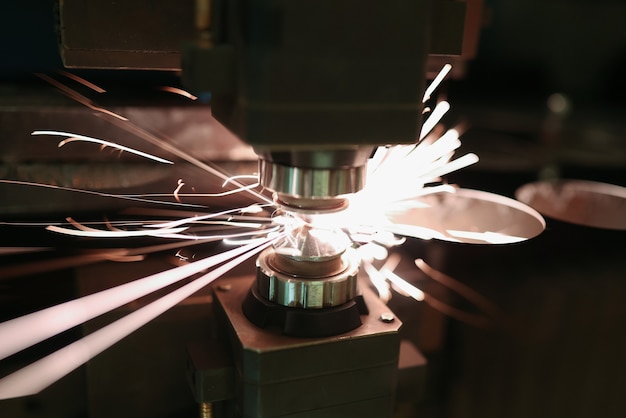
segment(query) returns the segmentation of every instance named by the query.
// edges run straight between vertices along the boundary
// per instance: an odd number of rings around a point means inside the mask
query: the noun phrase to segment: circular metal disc
[[[605,183],[580,180],[560,180],[558,181],[546,181],[530,183],[519,188],[516,192],[516,198],[532,207],[547,217],[574,224],[598,228],[617,230],[626,230],[626,188]]]
[[[421,238],[433,238],[446,241],[479,244],[503,244],[523,241],[539,235],[545,228],[545,221],[537,211],[515,200],[491,193],[468,189],[457,189],[454,193],[442,192],[425,196],[412,201],[408,209],[388,214],[388,218],[395,224],[391,228],[394,233]]]

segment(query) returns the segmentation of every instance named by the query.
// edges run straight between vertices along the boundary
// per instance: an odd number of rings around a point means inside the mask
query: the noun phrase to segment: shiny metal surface
[[[364,188],[366,166],[348,167],[341,166],[330,168],[317,168],[288,166],[261,159],[259,165],[261,184],[265,187],[277,193],[278,200],[288,206],[303,208],[319,207],[332,208],[342,205],[342,199],[337,199],[338,196],[356,192]]]
[[[338,256],[321,261],[296,260],[276,253],[275,249],[268,249],[260,255],[257,261],[257,281],[256,285],[261,294],[268,300],[283,306],[311,309],[317,309],[338,306],[351,300],[357,295],[357,274],[359,270],[359,258],[351,248]]]
[[[491,193],[469,189],[458,189],[453,193],[438,193],[418,199],[414,207],[398,214],[389,214],[389,218],[398,226],[403,225],[409,227],[426,228],[433,238],[448,241],[478,244],[501,243],[499,244],[523,241],[539,235],[545,228],[545,221],[539,213],[530,207],[515,200]]]
[[[606,183],[580,180],[560,180],[529,183],[519,188],[516,192],[516,198],[532,207],[547,217],[566,222],[591,227],[618,230],[626,230],[626,188]]]
[[[399,331],[402,325],[400,319],[386,324],[378,319],[382,313],[390,310],[368,289],[362,289],[370,314],[361,316],[363,323],[360,327],[337,336],[312,338],[290,337],[271,330],[262,330],[248,321],[241,309],[242,300],[248,292],[251,280],[244,277],[220,279],[220,283],[230,285],[229,291],[215,291],[216,316],[226,327],[225,331],[232,348],[239,387],[236,402],[240,407],[238,416],[251,417],[304,417],[311,418],[334,417],[350,418],[355,417],[373,417],[388,418],[393,416],[393,404],[399,355]]]

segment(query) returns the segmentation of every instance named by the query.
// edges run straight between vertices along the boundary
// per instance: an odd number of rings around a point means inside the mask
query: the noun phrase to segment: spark
[[[215,166],[199,160],[175,147],[166,140],[132,123],[122,116],[94,105],[90,100],[48,76],[38,76],[58,88],[66,95],[99,112],[97,116],[223,180],[222,187],[235,186],[234,190],[210,194],[185,194],[180,192],[185,184],[180,178],[173,193],[165,195],[118,195],[1,179],[2,183],[44,187],[135,201],[191,207],[203,207],[181,203],[184,197],[217,197],[246,191],[258,201],[252,205],[216,213],[184,215],[174,211],[143,209],[147,213],[181,217],[175,221],[117,222],[104,221],[105,229],[67,219],[69,225],[46,225],[49,231],[83,237],[117,238],[147,236],[177,240],[167,244],[136,249],[112,249],[65,259],[56,265],[48,264],[49,269],[70,264],[75,265],[106,259],[120,261],[138,261],[147,253],[213,241],[236,247],[219,254],[5,322],[0,325],[0,359],[9,356],[55,335],[164,287],[213,268],[209,272],[148,305],[0,380],[0,398],[21,396],[38,392],[170,308],[284,236],[284,231],[293,227],[292,223],[302,219],[278,215],[271,218],[244,216],[257,214],[274,205],[273,200],[253,189],[259,186],[257,175],[228,176]],[[452,161],[453,154],[460,147],[459,132],[452,128],[436,139],[435,132],[441,132],[438,126],[450,106],[446,101],[440,101],[424,124],[416,144],[379,148],[368,164],[368,181],[364,189],[349,198],[350,204],[347,210],[328,217],[332,223],[347,231],[362,257],[364,269],[384,302],[391,298],[390,283],[400,292],[458,317],[465,314],[433,298],[394,272],[400,259],[389,253],[388,248],[401,245],[407,236],[429,239],[446,237],[442,232],[416,225],[401,225],[390,222],[389,213],[406,210],[422,204],[417,198],[432,193],[454,193],[456,188],[450,185],[426,186],[448,173],[476,162],[478,158],[472,153]],[[34,131],[33,135],[56,135],[69,137],[59,143],[59,147],[78,140],[96,143],[165,163],[173,162],[103,140],[58,131]],[[425,92],[424,101],[428,100],[450,68],[446,66]],[[419,268],[431,277],[441,278],[434,269],[416,261]],[[178,202],[145,199],[147,196],[171,196]],[[465,231],[444,231],[451,235],[469,233]],[[372,263],[387,260],[379,270]],[[170,93],[182,94],[174,88],[162,88]],[[252,180],[253,184],[243,185],[239,180]],[[185,258],[179,250],[175,257]],[[496,242],[493,233],[487,236]]]
[[[450,71],[452,69],[452,65],[448,64],[445,64],[437,75],[430,84],[425,91],[422,102],[424,103],[429,100],[431,96],[447,75]]]
[[[119,260],[123,257],[131,257],[165,251],[188,246],[220,241],[222,237],[209,236],[211,237],[199,237],[195,240],[179,241],[168,243],[148,246],[131,249],[126,248],[99,250],[48,260],[40,260],[18,265],[0,267],[0,279],[6,279],[27,275],[47,272],[72,267],[77,267],[94,263],[106,260]]]
[[[435,107],[432,113],[424,123],[421,130],[419,140],[424,139],[435,127],[441,120],[450,108],[450,104],[446,101],[440,101]]]
[[[182,198],[196,197],[211,198],[228,196],[240,193],[244,191],[253,189],[259,186],[258,176],[254,175],[239,175],[227,178],[223,183],[222,188],[231,183],[239,186],[235,189],[217,193],[182,193],[180,192],[185,185],[184,181],[181,179],[178,180],[176,189],[170,194],[180,203],[182,203]],[[166,197],[171,195],[169,194],[151,193],[153,194],[129,195],[124,196],[135,197],[139,196],[146,197]],[[244,185],[236,183],[237,179],[256,179],[255,183],[248,185]],[[249,207],[252,208],[253,204]]]
[[[173,195],[178,202],[181,203],[183,203],[182,202],[179,196],[179,193],[182,188],[185,184],[182,180],[183,179],[179,179],[177,185],[176,189],[174,190]]]
[[[245,213],[249,210],[252,211],[256,211],[253,213],[258,213],[258,208],[262,209],[261,205],[255,204],[250,206],[242,208],[230,209],[215,213],[211,213],[202,215],[197,215],[192,217],[188,217],[164,223],[159,223],[152,226],[159,228],[173,228],[188,224],[197,222],[221,217],[225,215],[229,215],[235,213]],[[255,224],[256,227],[259,224]],[[268,220],[263,218],[261,219]],[[254,209],[250,208],[254,207]]]
[[[95,105],[91,100],[72,89],[49,76],[39,73],[34,74],[43,80],[56,87],[64,94],[69,97],[76,101],[93,110],[112,117],[118,120],[123,121],[127,121],[126,118],[111,111]]]
[[[187,98],[193,100],[197,100],[196,96],[182,89],[174,87],[168,86],[161,86],[163,87],[159,87],[159,90],[179,95]]]
[[[34,394],[39,392],[120,340],[163,313],[186,298],[192,295],[247,259],[258,253],[271,244],[272,240],[266,239],[264,244],[250,244],[254,248],[242,247],[237,250],[245,249],[244,253],[201,277],[178,289],[73,343],[5,377],[0,380],[0,399],[6,399]]]
[[[164,237],[170,234],[177,234],[187,229],[187,228],[153,229],[129,231],[122,231],[124,230],[117,231],[89,229],[73,229],[51,225],[51,226],[46,227],[47,230],[67,235],[81,237],[106,238],[121,238],[149,236],[156,237],[160,236]]]
[[[167,151],[179,157],[205,171],[223,180],[228,180],[230,177],[217,168],[212,166],[208,163],[201,161],[196,158],[191,156],[175,147],[166,141],[134,125],[125,123],[115,119],[108,119],[109,122],[153,144],[158,146]],[[245,191],[251,194],[262,202],[271,204],[273,203],[271,199],[257,192],[252,188],[246,188],[243,186]],[[243,185],[238,184],[239,187]]]
[[[9,184],[33,187],[38,188],[46,188],[91,195],[101,197],[127,200],[144,203],[149,203],[167,205],[185,206],[188,207],[203,208],[203,205],[175,202],[171,202],[147,199],[140,197],[142,195],[120,195],[83,189],[73,188],[55,185],[31,182],[15,180],[0,179],[0,184]]]
[[[40,131],[35,131],[30,134],[34,136],[39,135],[66,136],[66,139],[58,143],[59,149],[69,143],[78,141],[83,142],[89,142],[99,144],[105,147],[110,147],[115,149],[133,154],[162,163],[170,164],[174,164],[173,162],[147,153],[124,146],[108,141],[83,135],[75,134],[66,132],[42,130]]]
[[[431,267],[422,259],[419,258],[414,261],[416,266],[429,277],[438,282],[462,296],[467,300],[471,302],[484,312],[494,316],[500,316],[501,313],[499,308],[489,300],[468,286],[457,280]]]
[[[438,178],[445,175],[450,173],[467,167],[478,162],[479,160],[478,156],[473,153],[469,153],[438,168],[428,173],[427,176],[433,178]]]
[[[98,93],[106,93],[106,90],[83,78],[72,73],[60,70],[59,73],[66,77],[71,79],[97,92]]]
[[[107,109],[97,106],[90,100],[76,91],[54,79],[44,74],[37,73],[38,77],[59,89],[62,93],[93,110],[98,111],[94,116],[102,118],[113,125],[122,129],[166,151],[223,180],[230,178],[218,168],[208,163],[202,161],[181,150],[170,143],[165,136],[159,137],[132,123],[126,118]],[[243,189],[262,202],[272,204],[272,200],[266,196],[257,192],[252,187]]]
[[[392,271],[388,269],[384,269],[379,272],[386,278],[394,285],[406,294],[417,301],[423,301],[425,296],[423,291],[418,288],[401,277]]]
[[[0,340],[4,342],[0,347],[0,360],[5,358],[26,348],[132,301],[195,274],[253,250],[255,246],[260,245],[258,241],[252,244],[229,250],[201,260],[165,271],[112,288],[10,320],[0,324]],[[265,242],[271,242],[268,238]]]
[[[391,299],[392,295],[387,281],[385,276],[377,269],[374,266],[371,262],[367,261],[362,261],[362,265],[370,281],[376,290],[381,300],[386,303]]]

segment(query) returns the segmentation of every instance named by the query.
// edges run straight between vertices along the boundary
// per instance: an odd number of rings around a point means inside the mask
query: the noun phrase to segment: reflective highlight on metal
[[[529,183],[519,188],[516,192],[516,198],[532,207],[544,215],[557,220],[584,226],[615,230],[626,230],[626,188],[620,186],[604,183],[580,180],[558,180]]]
[[[262,253],[257,260],[257,288],[261,296],[272,302],[288,307],[317,309],[338,306],[355,298],[357,289],[357,276],[360,260],[354,249],[349,248],[349,239],[343,232],[314,227],[309,224],[304,224],[293,229],[287,237]]]
[[[295,209],[316,209],[325,210],[342,209],[345,205],[345,200],[337,197],[339,196],[357,192],[365,186],[366,165],[358,166],[322,168],[297,167],[284,165],[261,159],[259,163],[260,180],[262,185],[266,188],[276,192],[279,203]]]
[[[389,214],[388,218],[401,229],[403,225],[416,226],[431,229],[434,238],[446,241],[479,244],[504,244],[524,241],[539,235],[545,228],[545,222],[542,216],[534,209],[518,201],[488,192],[469,189],[457,189],[450,193],[446,192],[434,194],[416,199],[415,206],[403,212],[395,214]]]

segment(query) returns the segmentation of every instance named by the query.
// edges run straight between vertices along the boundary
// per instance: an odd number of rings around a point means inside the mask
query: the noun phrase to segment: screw
[[[212,418],[213,416],[213,407],[212,403],[208,402],[204,402],[200,403],[200,418]]]
[[[390,323],[394,321],[395,319],[394,314],[390,312],[385,312],[381,314],[379,319],[383,322],[386,323]]]

